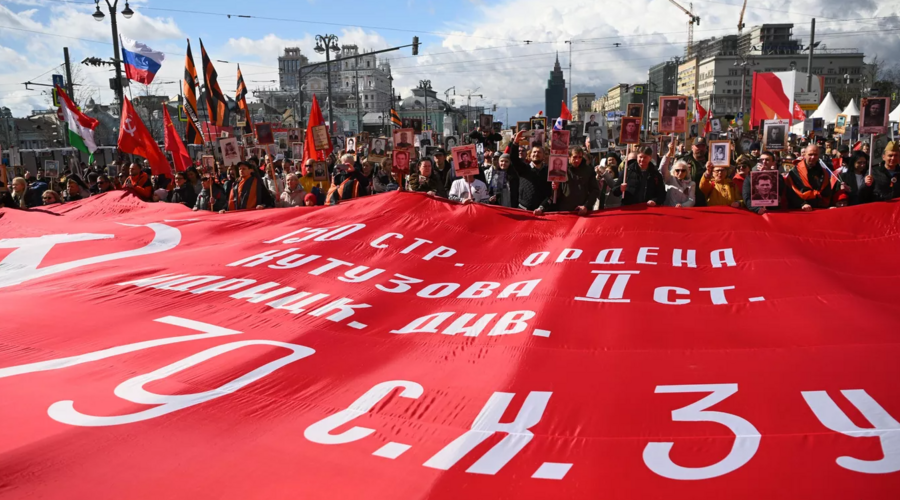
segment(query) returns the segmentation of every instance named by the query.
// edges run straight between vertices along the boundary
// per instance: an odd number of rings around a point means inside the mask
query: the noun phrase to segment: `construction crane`
[[[700,22],[700,17],[693,14],[693,3],[689,4],[690,9],[686,9],[674,0],[668,0],[689,16],[688,29],[688,37],[686,53],[687,59],[691,58],[693,47],[693,28],[694,24],[699,26]]]
[[[742,33],[742,31],[745,26],[743,22],[745,12],[747,3],[747,0],[744,0],[743,3],[737,27],[738,29],[738,36],[740,37]]]

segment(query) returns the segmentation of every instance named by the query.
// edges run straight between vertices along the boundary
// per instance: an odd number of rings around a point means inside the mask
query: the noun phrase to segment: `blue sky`
[[[560,3],[543,0],[385,0],[380,2],[356,0],[300,0],[293,2],[265,0],[138,0],[130,3],[137,13],[130,21],[119,17],[120,32],[168,54],[157,81],[176,82],[182,75],[186,36],[191,39],[197,65],[200,59],[198,38],[202,38],[211,58],[241,63],[249,88],[271,86],[277,77],[277,57],[285,46],[298,46],[313,61],[322,57],[312,51],[315,34],[337,33],[343,43],[353,43],[372,49],[408,44],[416,33],[423,44],[420,57],[412,58],[408,49],[385,56],[392,59],[396,87],[403,95],[421,79],[429,79],[439,94],[454,86],[458,95],[470,90],[485,96],[477,105],[498,104],[500,119],[519,120],[542,109],[546,84],[557,50],[563,67],[568,66],[568,40],[572,40],[573,91],[603,93],[614,84],[644,82],[648,67],[682,53],[686,35],[684,14],[665,0],[568,0]],[[109,18],[100,24],[90,17],[94,9],[92,0],[0,0],[0,106],[8,106],[19,116],[48,105],[48,98],[37,90],[26,91],[20,83],[31,79],[48,84],[54,68],[62,62],[62,46],[69,46],[83,93],[107,103],[112,95],[108,88],[109,70],[79,65],[86,56],[111,57]],[[876,22],[844,22],[840,20],[897,15],[900,1],[861,0],[848,5],[841,0],[756,0],[749,5],[744,21],[749,26],[766,22],[795,22],[795,33],[806,34],[811,16],[818,16],[818,33],[830,33],[829,47],[856,47],[891,63],[898,62],[899,38],[871,32],[873,27],[898,27],[897,18]],[[735,33],[741,0],[698,0],[693,3],[703,22],[694,34],[696,39]],[[233,93],[236,65],[216,63],[224,92]],[[177,83],[161,84],[161,93],[177,95]],[[252,20],[235,16],[252,14]]]

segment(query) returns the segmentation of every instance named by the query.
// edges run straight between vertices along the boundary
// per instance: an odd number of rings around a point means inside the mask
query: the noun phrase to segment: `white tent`
[[[841,108],[837,105],[830,91],[828,93],[816,110],[809,118],[823,118],[826,125],[835,123],[837,114],[841,113]]]
[[[855,102],[852,98],[850,102],[847,106],[842,112],[849,117],[859,117],[859,110]]]
[[[900,122],[900,105],[899,105],[890,113],[889,117],[889,121],[892,122]]]

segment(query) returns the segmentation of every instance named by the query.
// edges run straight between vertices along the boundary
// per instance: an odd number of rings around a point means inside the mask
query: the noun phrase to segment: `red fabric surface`
[[[0,495],[5,499],[34,498],[385,498],[824,499],[893,498],[900,487],[894,430],[886,432],[900,415],[896,285],[900,272],[889,263],[900,247],[898,203],[763,216],[725,208],[616,210],[585,217],[563,214],[535,217],[522,211],[454,204],[417,194],[393,193],[322,207],[211,214],[168,204],[146,204],[118,191],[39,213],[0,209],[0,300],[6,313],[0,327]],[[632,271],[616,302],[587,302],[596,272],[618,272],[594,295],[613,300],[613,280]],[[267,299],[240,293],[266,283],[294,289]],[[404,334],[419,317],[454,312],[448,319]],[[343,318],[323,307],[342,298],[359,307]],[[521,330],[501,327],[501,316],[527,310]],[[483,329],[458,330],[450,325],[466,312],[469,326],[488,313]],[[605,249],[621,249],[620,264],[592,264]],[[653,300],[660,287],[682,287],[662,295],[691,302],[673,306]],[[173,281],[174,275],[209,276],[204,284]],[[282,253],[269,262],[240,262],[265,252]],[[685,260],[695,251],[695,266],[672,263],[677,249]],[[713,304],[715,287],[722,287],[725,303]],[[840,431],[827,428],[810,404]],[[530,290],[512,283],[539,280]],[[166,274],[169,281],[135,282]]]

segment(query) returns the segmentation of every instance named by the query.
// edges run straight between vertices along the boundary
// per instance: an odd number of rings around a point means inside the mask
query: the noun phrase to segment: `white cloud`
[[[599,95],[618,83],[638,83],[646,80],[648,68],[673,56],[682,56],[687,35],[687,16],[670,3],[657,0],[632,0],[628,2],[597,2],[593,0],[569,0],[565,2],[547,2],[543,0],[507,0],[496,4],[474,2],[464,20],[449,23],[446,30],[458,33],[443,37],[441,46],[427,47],[418,58],[403,57],[394,61],[395,86],[402,89],[415,86],[419,79],[430,79],[439,93],[446,88],[455,87],[458,94],[471,90],[486,97],[478,104],[493,103],[530,115],[544,108],[544,92],[557,50],[567,83],[573,84],[573,93],[593,92]],[[774,0],[759,0],[748,7],[744,22],[748,28],[756,24],[795,22],[794,32],[806,43],[810,14],[825,13],[843,20],[897,14],[900,2],[865,0],[851,4],[836,0],[799,0],[788,4]],[[869,57],[878,53],[881,59],[898,62],[894,55],[900,47],[896,33],[860,33],[886,26],[897,27],[899,18],[877,23],[818,18],[817,39],[830,48],[852,47],[861,49]],[[695,27],[694,40],[735,33],[741,1],[734,0],[732,5],[722,5],[729,0],[696,0],[694,4],[695,13],[701,16],[701,26]],[[565,40],[576,40],[572,47],[574,82],[569,82],[569,46]],[[847,37],[824,33],[836,30],[846,32]],[[525,116],[512,116],[511,120]]]

